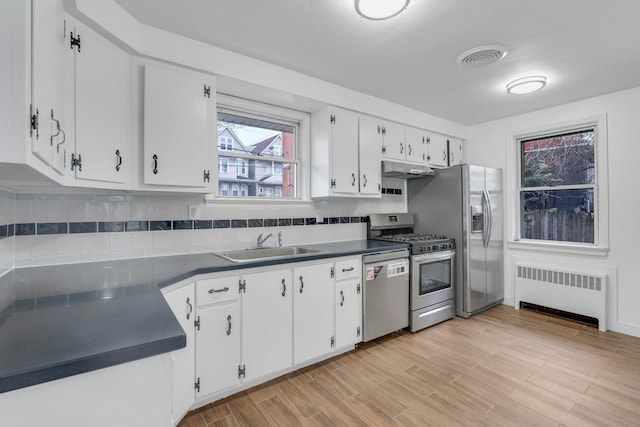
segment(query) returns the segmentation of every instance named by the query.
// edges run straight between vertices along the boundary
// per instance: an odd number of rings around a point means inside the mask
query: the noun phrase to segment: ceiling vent
[[[464,66],[479,66],[488,65],[499,61],[507,55],[508,50],[505,46],[497,45],[487,45],[474,48],[466,51],[457,57],[457,64]]]

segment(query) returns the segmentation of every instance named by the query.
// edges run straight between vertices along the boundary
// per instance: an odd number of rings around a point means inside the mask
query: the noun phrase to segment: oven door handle
[[[416,255],[412,257],[412,262],[416,263],[435,262],[445,260],[451,258],[455,255],[455,251],[451,250],[446,250],[448,251],[444,251],[423,255]]]

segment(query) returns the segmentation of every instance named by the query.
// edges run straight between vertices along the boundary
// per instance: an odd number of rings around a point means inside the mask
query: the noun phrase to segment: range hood
[[[382,176],[384,177],[408,179],[425,177],[435,175],[434,171],[429,167],[422,165],[409,164],[393,161],[386,161],[382,161]]]

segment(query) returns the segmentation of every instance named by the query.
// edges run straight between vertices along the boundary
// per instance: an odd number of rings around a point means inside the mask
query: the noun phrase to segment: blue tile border
[[[16,236],[75,234],[103,233],[108,232],[130,232],[153,231],[221,229],[228,228],[259,228],[263,227],[327,225],[355,223],[368,223],[368,217],[326,217],[319,220],[313,217],[304,218],[270,218],[195,220],[141,220],[119,221],[53,222],[0,224],[0,240]]]

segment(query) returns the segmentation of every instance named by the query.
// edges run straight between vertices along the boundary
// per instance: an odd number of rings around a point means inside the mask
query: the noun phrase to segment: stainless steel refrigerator
[[[455,285],[456,289],[456,314],[465,318],[502,302],[504,294],[503,251],[503,205],[502,170],[464,164],[437,170],[434,176],[407,181],[408,193],[408,211],[414,215],[416,232],[441,234],[455,239],[457,254]]]

